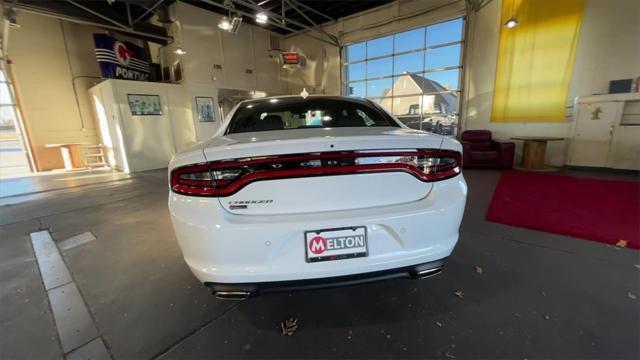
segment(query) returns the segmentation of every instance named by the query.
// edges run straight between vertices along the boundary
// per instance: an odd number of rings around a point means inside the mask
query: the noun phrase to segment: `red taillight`
[[[180,167],[171,172],[171,188],[174,192],[188,195],[222,197],[232,195],[251,182],[266,180],[318,176],[325,176],[380,172],[406,172],[425,182],[445,180],[461,173],[461,154],[455,151],[445,150],[416,150],[414,151],[389,151],[341,152],[285,155],[217,161]]]

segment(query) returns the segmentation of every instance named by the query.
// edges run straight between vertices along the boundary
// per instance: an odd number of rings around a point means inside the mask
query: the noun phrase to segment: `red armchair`
[[[461,142],[463,146],[463,167],[484,167],[507,168],[511,168],[513,165],[515,148],[515,144],[511,142],[500,142],[492,140],[492,135],[490,131],[486,130],[467,130],[462,133],[461,138]]]

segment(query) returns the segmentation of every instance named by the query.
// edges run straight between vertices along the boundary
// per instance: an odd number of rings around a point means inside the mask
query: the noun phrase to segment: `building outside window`
[[[464,18],[458,18],[399,33],[352,44],[345,47],[343,54],[343,95],[369,98],[384,107],[406,125],[412,128],[447,135],[455,136],[458,128],[458,112],[461,95],[462,54],[464,43]]]
[[[6,70],[6,63],[0,58],[0,178],[29,175],[32,171],[29,161],[27,150],[26,140],[24,137],[14,96],[12,84]]]

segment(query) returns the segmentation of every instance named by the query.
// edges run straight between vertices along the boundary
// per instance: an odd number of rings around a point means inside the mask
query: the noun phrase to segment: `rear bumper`
[[[439,274],[444,266],[444,259],[440,260],[408,267],[367,273],[326,278],[288,281],[232,284],[220,283],[205,283],[218,298],[230,300],[238,300],[256,295],[274,292],[281,292],[318,289],[357,285],[393,279],[422,279]]]
[[[218,286],[225,284],[240,284],[279,283],[302,280],[313,280],[322,283],[331,278],[396,270],[395,273],[411,273],[407,269],[446,258],[450,255],[458,239],[458,232],[466,201],[467,188],[463,176],[459,176],[435,183],[429,195],[422,199],[404,204],[374,207],[365,209],[298,214],[274,215],[242,215],[232,214],[223,209],[217,198],[196,198],[170,193],[169,206],[174,230],[186,262],[194,274],[201,282]],[[305,256],[304,232],[310,230],[339,228],[361,226],[367,227],[368,247],[369,252],[367,257],[312,263],[306,263]]]

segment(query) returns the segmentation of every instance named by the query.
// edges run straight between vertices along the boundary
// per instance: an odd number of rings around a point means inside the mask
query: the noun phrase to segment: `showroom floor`
[[[442,274],[423,281],[395,281],[346,288],[266,295],[237,303],[217,300],[195,280],[184,263],[172,233],[167,207],[166,171],[140,173],[132,178],[12,198],[10,205],[0,206],[0,358],[64,357],[28,234],[48,228],[56,242],[90,231],[96,239],[62,252],[65,261],[86,303],[93,321],[113,358],[300,357],[329,358],[335,357],[562,358],[639,358],[639,324],[640,266],[637,250],[617,248],[588,241],[490,223],[483,220],[500,172],[473,170],[465,172],[470,191],[459,243]],[[288,318],[297,318],[299,327],[292,336],[281,336],[280,322]],[[636,176],[601,173],[601,177],[632,178]]]
[[[35,194],[43,192],[87,185],[129,178],[131,175],[106,168],[101,168],[92,170],[76,170],[72,171],[56,170],[23,176],[10,177],[6,177],[0,180],[0,206],[4,205],[9,202],[5,199],[27,194]]]

